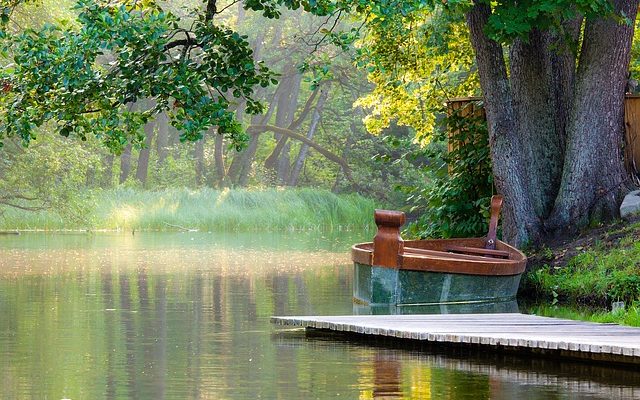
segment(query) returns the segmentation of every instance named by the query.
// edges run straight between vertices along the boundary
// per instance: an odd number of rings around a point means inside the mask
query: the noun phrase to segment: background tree
[[[383,138],[367,135],[362,126],[362,109],[352,109],[353,101],[371,88],[364,78],[364,72],[352,68],[352,46],[334,46],[328,28],[350,31],[352,22],[341,19],[337,8],[322,18],[299,10],[280,8],[266,12],[269,16],[280,14],[278,19],[268,18],[241,2],[216,3],[215,18],[206,22],[238,32],[238,40],[248,43],[252,63],[269,78],[269,86],[254,85],[250,101],[264,105],[264,113],[256,115],[248,114],[249,103],[244,95],[236,97],[231,87],[224,91],[208,83],[221,82],[229,71],[205,70],[203,44],[197,41],[194,28],[205,15],[208,2],[163,2],[161,7],[155,2],[100,2],[62,3],[46,1],[11,3],[11,19],[5,22],[3,42],[5,51],[1,60],[4,83],[0,121],[6,143],[30,142],[35,138],[45,146],[51,146],[51,141],[43,141],[42,136],[56,133],[87,139],[78,145],[97,154],[103,164],[86,170],[88,180],[104,188],[139,187],[154,189],[167,187],[309,186],[343,192],[357,190],[366,195],[398,201],[402,198],[388,189],[399,182],[407,183],[422,176],[410,163],[398,162],[386,167],[383,161],[394,151]],[[163,87],[166,69],[174,70],[176,80],[181,73],[207,75],[205,83],[193,89],[212,93],[211,100],[226,102],[225,116],[233,115],[234,135],[222,134],[205,109],[182,103],[171,95],[180,82]],[[93,35],[103,19],[122,18],[124,32],[118,32],[112,43],[98,42]],[[180,108],[196,120],[211,122],[199,125],[200,133],[187,135],[176,116]],[[165,43],[162,55],[152,56],[145,53],[143,43]],[[120,73],[123,53],[130,51],[140,58],[126,65],[126,73]],[[30,115],[23,115],[24,131],[13,129],[22,108],[28,108]],[[51,52],[70,37],[77,41],[75,48],[64,47]],[[61,90],[64,97],[58,102],[39,101],[41,96],[55,97]],[[79,77],[73,59],[92,72]],[[183,57],[188,68],[176,72],[176,57]],[[86,18],[87,9],[99,16],[97,22]],[[107,106],[100,102],[103,94],[114,101]],[[108,145],[104,150],[94,144],[96,139]],[[177,21],[159,27],[159,19]],[[28,97],[19,94],[31,87],[33,91]],[[236,152],[248,138],[246,151]],[[76,119],[83,122],[77,126],[68,123]],[[84,189],[79,186],[75,192],[81,197]],[[412,134],[405,130],[400,133],[409,138]],[[188,143],[201,135],[203,140]],[[59,154],[63,163],[66,152]],[[69,93],[59,88],[69,86]],[[8,155],[0,151],[0,159]]]

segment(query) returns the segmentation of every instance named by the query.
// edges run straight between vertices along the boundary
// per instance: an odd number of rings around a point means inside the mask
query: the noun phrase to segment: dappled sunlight
[[[179,201],[171,201],[166,199],[165,196],[161,196],[157,201],[150,204],[145,204],[145,208],[147,208],[150,213],[175,214],[177,211],[180,205]]]
[[[225,201],[229,195],[230,194],[230,190],[229,188],[225,188],[221,191],[220,191],[215,203],[217,207],[218,206],[221,206]]]
[[[110,214],[109,219],[112,220],[117,227],[125,228],[128,227],[135,226],[138,222],[140,214],[140,210],[134,206],[129,204],[122,204],[113,210]]]
[[[250,237],[243,243],[211,235],[195,233],[187,236],[178,234],[155,235],[151,234],[89,235],[68,235],[67,239],[55,244],[45,241],[43,247],[11,248],[0,248],[0,277],[32,275],[62,274],[83,271],[103,271],[120,272],[135,271],[143,267],[149,274],[165,274],[198,271],[204,273],[214,273],[221,276],[261,276],[267,274],[296,272],[323,267],[338,266],[342,268],[351,263],[347,246],[341,246],[344,250],[319,249],[311,250],[280,247],[269,243],[269,234]],[[110,246],[99,245],[101,240],[108,241]],[[149,246],[146,240],[153,241],[153,246]]]

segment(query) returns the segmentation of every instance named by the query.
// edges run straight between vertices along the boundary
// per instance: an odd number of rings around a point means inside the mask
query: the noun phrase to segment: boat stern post
[[[400,227],[405,223],[406,219],[405,214],[399,211],[385,210],[375,210],[374,216],[377,227],[377,232],[373,242],[373,256],[372,265],[396,268],[400,267],[400,257],[404,250],[404,242],[400,234]]]

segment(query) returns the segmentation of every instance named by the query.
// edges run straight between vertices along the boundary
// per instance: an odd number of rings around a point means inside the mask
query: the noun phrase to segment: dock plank
[[[272,317],[272,323],[282,326],[297,327],[405,339],[421,340],[427,342],[457,344],[471,344],[494,347],[507,347],[513,349],[553,351],[559,356],[636,364],[640,366],[640,328],[627,327],[614,324],[604,324],[545,317],[523,314],[433,314],[431,315],[378,315],[310,316]]]

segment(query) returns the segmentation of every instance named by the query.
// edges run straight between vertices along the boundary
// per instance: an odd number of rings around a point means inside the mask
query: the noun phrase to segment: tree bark
[[[329,87],[325,87],[322,91],[318,99],[312,118],[310,126],[306,135],[307,139],[312,140],[314,136],[321,119],[323,109],[329,93]],[[306,144],[302,144],[295,162],[291,171],[288,184],[291,186],[297,186],[299,177],[301,171],[309,151],[309,146]]]
[[[267,158],[265,162],[265,167],[273,167],[277,161],[278,164],[278,176],[282,182],[289,180],[288,172],[289,168],[289,153],[290,145],[288,142],[288,137],[283,135],[278,140],[275,147],[272,152]],[[315,99],[319,91],[319,87],[317,87],[308,98],[300,114],[295,118],[291,117],[292,121],[288,125],[287,129],[293,131],[297,130],[311,110]],[[283,157],[279,157],[282,153]]]
[[[104,170],[103,172],[100,186],[103,188],[109,188],[112,186],[113,178],[113,166],[115,157],[111,152],[105,156],[103,160]]]
[[[491,12],[489,5],[476,2],[466,16],[471,36],[472,45],[475,50],[481,86],[484,94],[494,177],[497,190],[505,196],[503,226],[504,238],[509,242],[520,245],[530,241],[535,241],[539,238],[541,222],[536,215],[534,207],[529,196],[528,175],[524,146],[516,128],[516,114],[514,110],[512,93],[508,78],[502,47],[496,42],[486,37],[484,29]]]
[[[239,175],[236,182],[239,187],[244,187],[248,184],[254,158],[257,151],[258,146],[259,142],[259,135],[251,135],[249,144],[242,155],[240,167]]]
[[[343,150],[341,155],[341,159],[348,160],[350,153],[356,137],[358,137],[358,128],[361,124],[360,119],[361,109],[357,108],[354,113],[354,117],[350,125],[350,134],[346,138]],[[339,191],[342,178],[340,171],[337,172],[333,186],[331,190],[333,193],[337,193]]]
[[[282,93],[277,104],[277,108],[275,125],[279,127],[286,128],[292,124],[297,106],[299,95],[302,75],[290,67],[286,73],[287,78],[282,81],[283,88]],[[273,133],[277,142],[275,148],[267,158],[264,163],[265,168],[272,169],[277,171],[277,178],[280,183],[285,183],[284,177],[288,172],[289,167],[288,152],[284,152],[288,140],[287,136],[276,133]]]
[[[169,122],[168,117],[166,113],[162,113],[157,116],[156,121],[156,127],[157,131],[156,140],[157,164],[158,167],[162,165],[166,159],[167,155],[167,148],[169,140]]]
[[[532,30],[527,41],[516,39],[511,47],[509,63],[511,70],[508,75],[501,45],[486,36],[484,27],[491,13],[490,5],[477,0],[466,16],[476,57],[481,86],[484,94],[494,177],[498,191],[505,195],[504,222],[504,238],[517,245],[538,241],[545,235],[570,231],[587,224],[594,219],[610,218],[617,215],[619,202],[626,191],[627,178],[622,161],[624,91],[626,86],[633,26],[620,23],[610,16],[591,19],[586,21],[578,62],[566,37],[578,43],[583,18],[563,22],[564,33]],[[616,12],[635,20],[639,0],[614,0]]]
[[[559,185],[562,172],[564,126],[556,126],[556,105],[549,100],[552,94],[552,72],[546,62],[547,56],[551,51],[547,45],[546,34],[534,29],[530,34],[527,41],[517,38],[510,50],[510,61],[511,67],[510,82],[513,95],[514,131],[520,138],[520,146],[523,146],[525,164],[529,166],[527,170],[532,202],[536,216],[545,217],[551,212]]]
[[[634,26],[619,23],[612,18],[599,18],[587,21],[577,70],[575,98],[570,116],[568,141],[561,185],[554,209],[546,227],[553,231],[564,231],[574,227],[584,226],[594,219],[602,220],[616,217],[622,197],[627,190],[626,184],[628,177],[624,169],[621,152],[624,136],[624,97],[627,80]],[[638,0],[614,0],[613,5],[618,13],[623,13],[634,21],[638,7]]]
[[[151,146],[154,134],[155,133],[156,121],[154,120],[146,124],[144,128],[145,134],[144,148],[140,150],[137,166],[136,173],[136,179],[142,183],[143,187],[146,187],[147,180]]]
[[[351,173],[351,169],[347,162],[347,161],[336,155],[329,150],[298,133],[285,128],[278,127],[273,125],[252,125],[246,130],[256,136],[262,133],[269,131],[277,132],[285,135],[292,139],[294,139],[306,144],[317,151],[326,158],[340,166],[346,178],[350,182],[356,187],[358,186]]]
[[[119,183],[122,184],[126,181],[130,173],[131,167],[131,159],[132,147],[129,143],[125,148],[123,152],[120,157],[120,170]]]
[[[195,170],[195,175],[196,185],[199,186],[203,185],[205,181],[205,169],[204,152],[204,148],[206,137],[206,131],[202,138],[195,143],[194,148]]]
[[[215,161],[215,168],[217,180],[217,186],[219,187],[222,185],[225,178],[224,150],[224,137],[220,134],[216,134],[215,139],[214,157]]]
[[[237,153],[232,162],[227,173],[228,181],[240,186],[245,186],[248,181],[248,177],[251,170],[252,163],[256,153],[259,142],[259,137],[255,135],[251,135],[247,148],[242,153]],[[253,115],[251,122],[253,124],[265,124],[270,119],[275,109],[278,97],[281,91],[281,87],[278,86],[269,105],[269,109],[264,116]]]

